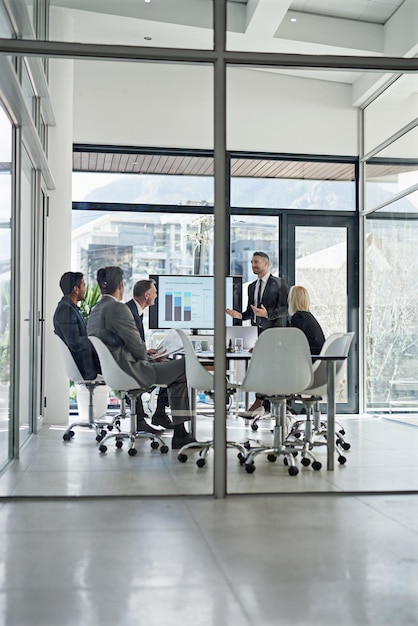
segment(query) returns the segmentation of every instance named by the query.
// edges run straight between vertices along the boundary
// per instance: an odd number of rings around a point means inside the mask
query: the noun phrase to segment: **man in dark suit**
[[[289,289],[285,280],[274,276],[269,272],[269,257],[265,252],[257,251],[253,253],[251,263],[253,272],[258,278],[248,286],[248,301],[247,308],[241,312],[226,308],[226,313],[235,319],[251,320],[251,324],[257,326],[259,335],[264,329],[275,327],[283,327],[287,326],[288,306],[288,295]],[[262,413],[269,406],[266,402],[264,409],[262,399],[257,397],[255,401],[247,411],[240,413],[241,417],[250,418]]]
[[[254,252],[251,262],[252,270],[258,279],[248,285],[248,303],[245,311],[235,311],[228,309],[225,311],[233,318],[245,320],[251,320],[251,324],[258,327],[259,334],[267,328],[271,328],[275,326],[286,326],[288,311],[287,297],[289,292],[289,288],[283,278],[278,278],[269,273],[269,266],[270,260],[268,255],[264,252]]]
[[[105,292],[90,314],[87,327],[88,335],[99,337],[108,347],[116,361],[123,370],[137,380],[139,384],[148,387],[154,386],[167,385],[172,418],[174,425],[172,444],[172,449],[178,449],[194,440],[185,429],[184,422],[190,420],[193,412],[190,408],[184,359],[169,360],[162,362],[153,362],[149,357],[145,344],[140,335],[131,312],[122,300],[124,290],[123,281],[123,270],[119,267],[110,266],[102,269],[99,284]]]
[[[157,291],[156,286],[153,280],[148,280],[144,279],[136,282],[133,289],[133,298],[126,303],[133,315],[137,328],[142,340],[145,342],[145,335],[143,323],[143,313],[146,308],[153,306],[157,297]],[[169,405],[167,388],[160,388],[158,395],[156,408],[151,421],[153,425],[169,429],[173,428],[173,424],[165,411],[165,407]],[[148,349],[148,354],[154,354],[156,350]]]
[[[85,380],[94,380],[100,372],[100,365],[98,357],[91,343],[88,339],[86,322],[81,313],[77,304],[85,298],[86,288],[85,280],[81,272],[72,272],[70,271],[63,274],[60,280],[60,287],[63,293],[63,297],[58,304],[53,317],[54,332],[63,340],[70,350],[80,372]]]
[[[269,272],[269,256],[265,253],[257,250],[253,255],[251,262],[253,273],[257,276],[257,280],[253,281],[248,288],[248,301],[247,308],[241,312],[229,309],[225,312],[236,319],[251,320],[251,324],[257,326],[259,334],[265,329],[273,327],[285,327],[287,322],[288,308],[288,303],[287,301],[289,289],[285,280],[274,276]]]

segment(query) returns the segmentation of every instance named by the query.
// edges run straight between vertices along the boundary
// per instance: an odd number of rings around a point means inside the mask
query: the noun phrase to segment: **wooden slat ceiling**
[[[184,175],[193,176],[213,176],[213,158],[201,156],[139,154],[104,152],[75,152],[73,154],[73,170],[79,172],[90,172],[144,174]],[[289,161],[272,159],[242,158],[233,158],[231,162],[231,172],[234,177],[280,178],[306,179],[317,180],[342,180],[353,181],[355,172],[353,164],[347,163],[314,162],[302,161]],[[417,166],[377,164],[367,166],[367,177],[385,177],[403,172],[416,170]]]

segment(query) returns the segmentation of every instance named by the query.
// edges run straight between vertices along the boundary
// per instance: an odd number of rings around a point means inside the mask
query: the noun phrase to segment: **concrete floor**
[[[340,417],[352,445],[345,466],[336,465],[335,472],[302,468],[296,477],[289,476],[281,460],[271,464],[264,458],[257,460],[257,471],[249,476],[237,461],[235,451],[228,452],[228,491],[235,494],[221,500],[208,496],[212,490],[213,453],[209,456],[206,468],[198,469],[194,452],[185,465],[178,462],[175,451],[163,456],[141,441],[136,458],[110,447],[106,455],[100,455],[91,432],[77,431],[71,444],[62,443],[62,429],[46,427],[23,448],[21,457],[0,477],[0,626],[162,626],[183,624],[197,626],[275,626],[279,625],[418,626],[418,428],[413,419],[356,416]],[[229,437],[241,439],[252,435],[244,421],[229,420]],[[270,438],[270,424],[264,421],[256,436]],[[210,432],[211,419],[200,419],[197,430]],[[383,493],[393,491],[410,490],[411,494]]]

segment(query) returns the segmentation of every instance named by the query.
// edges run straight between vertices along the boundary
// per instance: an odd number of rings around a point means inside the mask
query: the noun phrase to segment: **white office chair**
[[[294,438],[301,438],[306,448],[311,449],[315,446],[326,445],[327,427],[327,421],[321,418],[319,403],[327,400],[327,362],[319,360],[320,356],[343,356],[344,360],[336,361],[335,390],[339,387],[344,371],[344,364],[348,355],[355,332],[347,333],[333,333],[325,342],[317,359],[313,366],[313,381],[311,385],[295,398],[305,405],[307,414],[305,420],[296,420],[293,425],[287,440],[290,441]],[[346,457],[342,455],[340,449],[347,450],[352,446],[344,440],[345,431],[342,426],[337,423],[339,430],[336,437],[336,449],[338,453],[338,462],[343,465],[346,461]],[[302,458],[302,464],[309,465],[309,458]]]
[[[67,442],[71,440],[74,436],[74,427],[84,427],[95,431],[96,435],[96,441],[99,442],[107,435],[106,427],[111,430],[113,427],[113,422],[103,421],[96,421],[94,418],[94,392],[97,387],[107,385],[102,378],[93,380],[85,380],[81,374],[77,365],[75,362],[70,350],[63,340],[57,336],[64,364],[65,371],[68,378],[75,383],[85,386],[89,393],[88,421],[79,421],[71,423],[63,434],[63,440]]]
[[[179,335],[183,345],[185,356],[185,363],[186,375],[188,383],[195,391],[201,391],[211,397],[214,395],[214,381],[212,372],[206,370],[203,365],[199,362],[189,337],[184,331],[177,329]],[[199,457],[196,463],[198,467],[203,467],[206,463],[206,457],[210,449],[214,447],[214,441],[213,439],[203,442],[198,441],[187,444],[180,449],[177,457],[180,462],[187,462],[186,450],[192,448],[200,448]],[[246,449],[243,444],[233,441],[226,441],[227,447],[237,449],[239,454],[239,458],[246,453]],[[239,385],[235,383],[231,383],[227,381],[227,397],[235,393]]]
[[[284,440],[286,429],[286,400],[303,389],[311,385],[313,376],[312,371],[312,363],[308,341],[303,332],[295,328],[272,328],[264,331],[257,340],[248,369],[240,388],[245,391],[254,391],[264,396],[270,401],[275,419],[275,424],[273,432],[273,444],[269,446],[261,446],[250,449],[244,459],[245,468],[248,473],[253,473],[255,469],[254,458],[264,452],[270,462],[274,462],[280,455],[284,457],[284,463],[288,466],[288,473],[295,476],[298,472],[294,458],[295,449],[291,445],[287,445]]]
[[[151,391],[149,387],[141,387],[135,379],[121,369],[109,349],[100,338],[90,336],[89,339],[93,345],[98,355],[100,362],[103,375],[108,385],[113,389],[127,395],[130,401],[130,416],[131,420],[129,432],[120,432],[107,434],[99,446],[99,451],[104,454],[107,450],[106,442],[112,438],[116,438],[116,448],[122,448],[123,444],[123,439],[128,439],[130,443],[130,447],[127,454],[134,457],[137,453],[135,446],[136,439],[142,438],[151,439],[151,448],[156,449],[160,448],[161,453],[168,453],[168,447],[160,436],[142,431],[137,431],[136,420],[136,400],[142,393]]]

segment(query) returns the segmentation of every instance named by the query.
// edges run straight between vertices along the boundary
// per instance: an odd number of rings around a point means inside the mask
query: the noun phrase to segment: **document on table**
[[[176,331],[173,329],[168,332],[157,346],[155,354],[150,355],[151,360],[157,359],[162,357],[171,356],[178,353],[183,351],[183,345],[181,340],[179,336]]]

